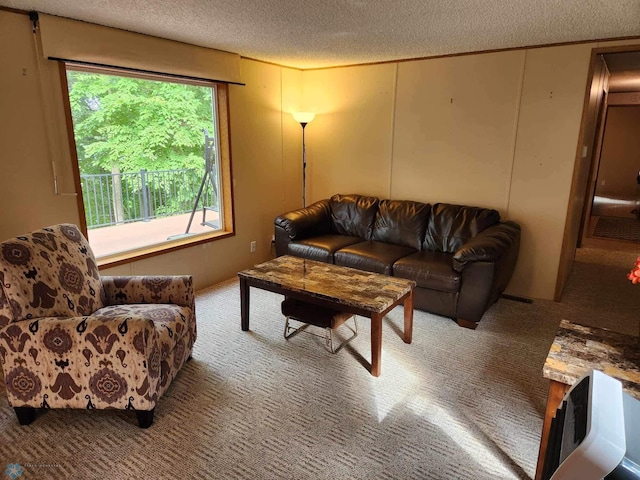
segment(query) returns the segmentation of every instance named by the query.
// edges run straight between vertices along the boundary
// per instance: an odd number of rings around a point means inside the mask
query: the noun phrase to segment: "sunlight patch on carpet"
[[[408,402],[408,406],[417,414],[427,419],[432,424],[437,426],[454,441],[470,457],[477,463],[479,468],[492,475],[496,478],[519,478],[503,465],[503,461],[494,454],[486,445],[486,439],[480,439],[469,429],[458,420],[455,416],[450,414],[447,410],[422,396],[416,396]]]
[[[381,377],[370,377],[369,381],[374,398],[378,422],[382,423],[385,419],[398,405],[402,405],[406,403],[407,398],[411,397],[418,386],[418,381],[417,377],[391,354],[383,349],[383,373]]]

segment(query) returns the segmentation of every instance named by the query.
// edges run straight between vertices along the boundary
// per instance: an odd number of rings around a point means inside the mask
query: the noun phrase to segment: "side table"
[[[551,422],[567,390],[580,378],[590,370],[598,370],[622,382],[624,391],[635,398],[640,399],[640,339],[634,335],[627,335],[601,328],[591,327],[575,324],[566,320],[562,320],[555,338],[543,367],[543,377],[550,380],[547,402],[536,471],[535,480],[541,480]]]

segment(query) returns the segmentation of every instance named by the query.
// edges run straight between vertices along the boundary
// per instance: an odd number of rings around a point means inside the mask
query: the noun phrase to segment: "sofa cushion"
[[[373,225],[378,207],[379,199],[375,197],[370,197],[358,195],[342,195],[338,194],[331,197],[330,202],[331,215],[333,228],[335,232],[342,235],[355,236],[365,240],[371,239]]]
[[[12,313],[12,322],[28,318],[86,316],[103,306],[105,297],[96,262],[89,243],[74,224],[62,224],[46,228],[8,240],[0,244],[0,288],[4,288],[4,295]]]
[[[438,252],[454,253],[470,239],[486,228],[500,221],[500,215],[496,210],[483,208],[440,203],[434,205],[427,227],[423,249]]]
[[[426,251],[422,251],[399,259],[393,266],[393,275],[399,277],[416,281],[418,287],[447,292],[459,292],[461,283],[461,274],[455,271],[452,265],[453,255],[447,253]]]
[[[334,253],[334,263],[338,265],[355,268],[362,270],[384,274],[388,275],[392,275],[392,267],[395,261],[405,256],[415,253],[417,250],[410,247],[397,245],[374,241],[367,241],[345,247]]]
[[[429,204],[419,202],[396,200],[380,200],[375,220],[372,236],[372,240],[407,246],[420,250],[422,246],[431,209]]]
[[[334,263],[334,252],[349,245],[361,242],[362,238],[350,236],[333,234],[328,234],[292,242],[288,244],[288,254],[299,257],[330,263]]]

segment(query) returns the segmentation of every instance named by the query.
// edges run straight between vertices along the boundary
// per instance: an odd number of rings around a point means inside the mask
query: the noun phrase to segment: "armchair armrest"
[[[317,202],[307,207],[289,212],[276,217],[274,221],[275,229],[276,253],[279,256],[287,254],[287,245],[293,240],[299,240],[319,235],[327,234],[331,232],[331,217],[329,201],[325,199]]]
[[[106,306],[125,304],[150,303],[163,304],[175,304],[181,306],[190,307],[195,313],[195,293],[192,276],[185,275],[181,276],[101,276],[106,298],[104,302]]]
[[[519,248],[520,234],[520,226],[514,222],[508,221],[491,226],[484,230],[470,240],[455,252],[453,259],[453,268],[460,273],[469,263],[481,261],[490,262],[498,261],[502,256],[513,248]]]

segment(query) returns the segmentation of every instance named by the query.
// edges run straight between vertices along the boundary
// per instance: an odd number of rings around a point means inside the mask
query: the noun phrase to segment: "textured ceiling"
[[[237,53],[244,56],[299,68],[309,68],[422,57],[446,54],[586,40],[632,36],[640,36],[640,0],[267,0],[0,0],[0,5],[26,10],[34,10]]]

